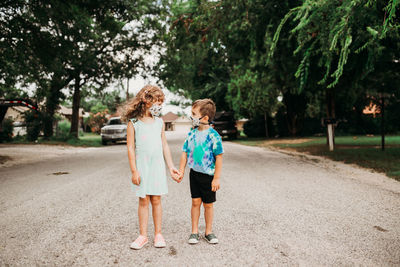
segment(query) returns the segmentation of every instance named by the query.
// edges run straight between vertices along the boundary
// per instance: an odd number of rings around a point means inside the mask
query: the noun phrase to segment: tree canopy
[[[103,88],[114,79],[121,77],[133,77],[143,65],[143,58],[157,42],[153,32],[160,26],[158,20],[154,18],[161,11],[158,1],[123,1],[119,0],[105,1],[92,0],[88,1],[24,1],[9,1],[0,7],[2,35],[0,49],[2,64],[0,71],[2,76],[0,82],[4,92],[17,84],[34,84],[37,88],[36,95],[37,101],[46,100],[45,115],[45,135],[52,136],[53,115],[60,101],[64,96],[61,90],[69,85],[75,94],[77,104],[79,108],[79,91],[81,86],[88,83],[95,87]]]
[[[400,42],[399,33],[399,1],[358,0],[318,1],[232,1],[171,1],[169,12],[168,29],[164,36],[166,51],[162,54],[160,64],[160,77],[170,89],[192,99],[210,97],[215,100],[220,109],[233,109],[238,117],[244,116],[254,118],[261,115],[273,116],[278,113],[284,115],[289,134],[295,135],[301,131],[305,116],[319,121],[323,116],[335,117],[335,107],[346,112],[351,111],[357,100],[380,90],[378,84],[392,84],[385,89],[394,93],[399,91],[398,78]],[[348,104],[337,104],[338,99],[347,99]]]

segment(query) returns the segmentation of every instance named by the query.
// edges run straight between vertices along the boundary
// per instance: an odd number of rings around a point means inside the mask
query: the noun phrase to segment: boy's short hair
[[[192,108],[200,107],[199,108],[199,110],[202,117],[207,115],[209,117],[209,121],[212,121],[214,118],[216,111],[216,107],[214,102],[210,99],[199,99],[194,102],[193,101]]]

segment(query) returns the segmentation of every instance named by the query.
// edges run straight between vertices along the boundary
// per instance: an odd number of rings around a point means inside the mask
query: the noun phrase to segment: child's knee
[[[192,201],[192,206],[195,207],[200,207],[202,202],[201,198],[193,198]]]
[[[161,197],[159,196],[151,196],[150,199],[152,206],[156,206],[161,204]]]
[[[204,208],[207,209],[212,209],[213,207],[213,203],[203,203]]]
[[[143,198],[139,198],[139,206],[142,207],[148,207],[149,203],[149,198],[147,197]]]

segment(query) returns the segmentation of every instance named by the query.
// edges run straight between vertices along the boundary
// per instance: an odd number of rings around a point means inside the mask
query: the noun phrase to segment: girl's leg
[[[200,209],[202,201],[201,198],[192,198],[191,218],[192,220],[192,233],[199,233],[198,228],[199,219],[200,215]]]
[[[146,196],[145,198],[139,198],[139,202],[138,215],[139,219],[140,235],[148,237],[147,236],[147,231],[148,223],[149,211],[148,209],[150,196]]]
[[[152,212],[154,225],[155,231],[155,235],[161,233],[162,217],[162,211],[161,200],[161,196],[152,195],[151,197],[150,195],[150,199],[152,206]]]
[[[213,203],[203,203],[204,208],[204,212],[206,227],[205,235],[212,233],[213,214]]]

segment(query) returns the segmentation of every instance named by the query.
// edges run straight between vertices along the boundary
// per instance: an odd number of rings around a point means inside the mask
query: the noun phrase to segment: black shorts
[[[211,190],[212,189],[211,185],[213,178],[213,176],[199,172],[195,171],[192,169],[190,169],[190,183],[191,197],[194,198],[201,198],[204,203],[212,203],[216,201],[216,193]]]

